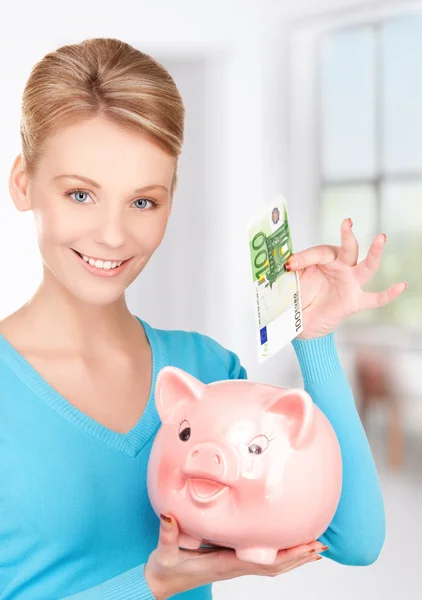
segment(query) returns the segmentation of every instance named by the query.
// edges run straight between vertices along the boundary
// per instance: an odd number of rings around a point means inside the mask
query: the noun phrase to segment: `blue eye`
[[[149,209],[147,210],[154,209],[155,209],[159,207],[159,203],[156,201],[150,198],[143,198],[136,200],[134,204],[139,203],[142,205],[138,207],[142,209],[142,210]],[[147,205],[149,204],[150,206]]]
[[[65,193],[65,196],[70,197],[75,200],[75,202],[82,204],[85,203],[85,200],[80,198],[82,195],[89,196],[88,192],[82,189],[76,188],[74,188]],[[75,198],[74,194],[75,195],[79,195],[79,198]]]
[[[81,191],[74,191],[76,192],[72,192],[68,195],[70,195],[74,198],[76,202],[81,203],[85,202],[79,198],[78,200],[76,197],[75,199],[73,194],[76,194],[80,196],[83,195],[88,195],[87,192]]]
[[[139,199],[135,201],[135,205],[137,203],[143,203],[141,204],[143,205],[138,207],[143,209],[147,207],[148,206],[146,206],[148,202],[151,203],[151,201],[147,199]]]

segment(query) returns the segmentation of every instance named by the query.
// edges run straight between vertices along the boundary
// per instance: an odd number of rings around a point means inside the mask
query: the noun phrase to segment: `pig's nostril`
[[[217,453],[215,454],[208,454],[208,460],[210,459],[212,460],[218,465],[222,464],[222,459],[221,454]],[[201,450],[194,450],[191,455],[192,459],[193,459],[197,460],[201,458],[202,454],[201,455]]]

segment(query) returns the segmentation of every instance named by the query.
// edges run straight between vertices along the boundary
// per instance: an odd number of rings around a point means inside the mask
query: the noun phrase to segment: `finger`
[[[304,557],[320,552],[327,550],[329,546],[323,545],[320,541],[315,541],[308,544],[303,544],[295,547],[282,550],[278,550],[276,562],[295,561]]]
[[[407,282],[401,282],[396,284],[395,284],[386,290],[379,292],[371,293],[367,293],[363,294],[360,310],[364,310],[368,309],[381,307],[390,303],[398,297],[408,286]]]
[[[278,574],[284,573],[296,568],[302,565],[320,560],[323,557],[319,555],[318,552],[315,552],[301,557],[300,559],[287,564],[281,567]]]
[[[338,259],[350,266],[356,266],[359,254],[359,245],[352,229],[353,223],[350,218],[343,220],[341,227],[341,245],[338,254]]]
[[[328,245],[318,245],[294,254],[290,257],[286,264],[286,269],[290,271],[295,270],[302,269],[308,266],[319,264],[321,265],[330,263],[337,258],[339,247]]]
[[[323,558],[317,553],[315,553],[304,557],[298,561],[295,562],[290,564],[283,569],[279,574],[284,573],[299,567],[308,563],[310,563],[321,560]]]
[[[211,553],[210,556],[199,556],[198,560],[207,565],[207,569],[211,571],[218,569],[222,578],[225,579],[225,573],[230,573],[231,577],[235,576],[246,575],[266,575],[271,576],[291,569],[307,562],[311,561],[321,552],[328,548],[328,546],[323,546],[318,540],[311,543],[284,550],[278,551],[276,561],[270,565],[264,565],[241,560],[236,555],[235,551],[231,549],[220,549],[215,553]],[[220,570],[224,564],[224,573]]]
[[[361,287],[370,281],[377,271],[380,265],[382,256],[383,249],[386,239],[386,234],[379,234],[373,239],[366,258],[355,267],[355,272],[356,280]]]
[[[176,521],[171,515],[164,515],[160,514],[160,529],[156,557],[157,562],[163,566],[168,567],[176,565],[180,562],[179,539],[179,529]]]
[[[278,551],[276,561],[280,562],[288,560],[296,560],[314,551],[315,547],[310,544],[306,545],[302,545],[291,548],[284,549]]]
[[[196,557],[201,555],[213,553],[221,551],[220,547],[212,547],[208,548],[202,548],[186,550],[187,549],[180,549],[181,552],[184,557]]]
[[[292,560],[287,560],[285,557],[282,561],[278,560],[272,565],[261,566],[260,570],[257,574],[270,576],[272,577],[289,571],[309,562],[313,562],[321,558],[318,553],[323,551],[329,546],[325,546],[319,550],[315,548],[307,551],[299,556]]]
[[[323,552],[327,550],[329,546],[323,545],[320,541],[315,541],[308,544],[304,544],[291,548],[280,550],[277,553],[276,559],[273,564],[267,565],[262,565],[258,566],[258,572],[261,574],[278,574],[305,562],[307,562],[317,556],[319,552]]]

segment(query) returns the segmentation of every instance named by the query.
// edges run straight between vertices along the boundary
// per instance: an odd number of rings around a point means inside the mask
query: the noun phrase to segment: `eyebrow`
[[[54,177],[54,181],[58,180],[62,178],[71,178],[80,180],[90,184],[98,189],[102,189],[101,188],[100,184],[91,179],[87,177],[75,174],[62,174]],[[140,193],[148,191],[157,188],[163,188],[168,193],[168,189],[164,185],[158,184],[153,184],[136,189],[133,193]]]

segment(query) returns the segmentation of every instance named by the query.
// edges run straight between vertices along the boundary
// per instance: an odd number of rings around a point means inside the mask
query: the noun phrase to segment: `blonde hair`
[[[124,128],[147,135],[172,156],[176,158],[176,167],[171,190],[173,194],[177,184],[177,160],[183,146],[185,109],[181,96],[173,79],[165,68],[150,56],[115,38],[91,38],[77,44],[65,45],[46,55],[33,67],[23,92],[20,131],[22,147],[22,159],[28,176],[33,175],[43,150],[43,143],[49,135],[62,126],[100,115]]]

